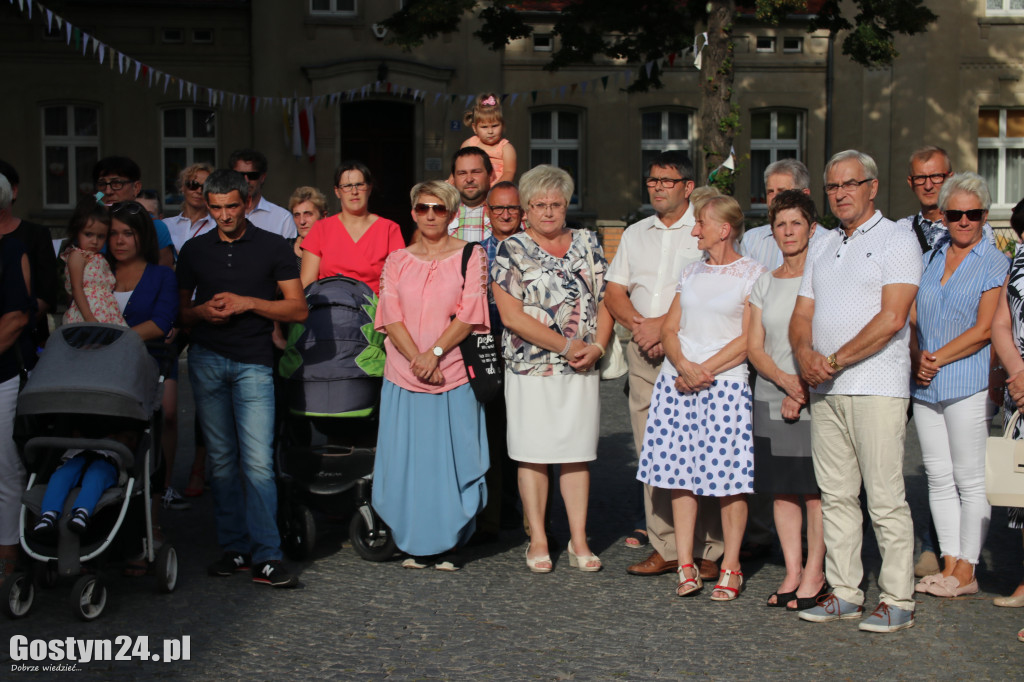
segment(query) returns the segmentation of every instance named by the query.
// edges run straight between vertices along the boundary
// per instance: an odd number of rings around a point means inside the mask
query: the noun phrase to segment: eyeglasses
[[[864,184],[872,181],[874,179],[868,178],[870,179],[856,180],[851,180],[838,184],[832,183],[826,184],[824,188],[827,194],[834,194],[841,188],[848,193],[852,192]]]
[[[344,192],[348,192],[353,193],[363,191],[367,186],[367,182],[360,182],[358,183],[352,183],[341,185],[336,185],[337,188]]]
[[[516,213],[520,213],[522,210],[521,206],[515,206],[511,205],[505,206],[498,206],[488,205],[489,209],[495,214]]]
[[[108,181],[98,180],[95,184],[97,190],[104,191],[108,188],[112,191],[119,191],[132,181],[124,179],[116,178]]]
[[[985,213],[985,209],[977,208],[979,209],[961,210],[944,210],[945,221],[950,224],[959,222],[965,214],[970,222],[975,222],[981,221],[984,217]]]
[[[203,183],[194,180],[190,180],[184,184],[185,188],[192,191],[200,191],[203,187]]]
[[[555,202],[551,203],[530,203],[530,209],[543,213],[550,209],[553,213],[559,211],[565,207],[565,204],[560,202]]]
[[[136,215],[147,210],[140,204],[134,201],[125,201],[123,202],[117,202],[110,207],[111,214],[116,215],[119,213],[124,213],[128,215]]]
[[[257,181],[264,174],[260,171],[250,171],[246,172],[242,171],[237,171],[242,175],[249,181]]]
[[[448,213],[448,208],[441,204],[429,203],[418,203],[414,205],[413,209],[417,216],[426,216],[431,209],[437,217],[444,218]]]
[[[935,173],[937,174],[921,175],[913,175],[909,177],[914,186],[922,186],[929,181],[934,185],[941,185],[950,175],[950,173]]]
[[[665,188],[671,189],[678,183],[682,182],[683,183],[690,181],[685,178],[667,178],[647,177],[644,181],[646,186],[650,188],[654,188],[660,185]]]

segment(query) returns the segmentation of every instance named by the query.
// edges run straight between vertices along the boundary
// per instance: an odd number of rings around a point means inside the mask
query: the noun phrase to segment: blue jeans
[[[276,521],[277,497],[273,464],[274,415],[274,387],[271,367],[235,361],[194,344],[188,354],[188,367],[196,409],[206,443],[210,470],[218,542],[224,550],[251,554],[254,562],[281,559],[280,540]]]
[[[75,508],[83,508],[91,516],[103,492],[117,483],[118,477],[118,470],[116,466],[104,458],[81,453],[65,461],[50,477],[44,496],[41,508],[42,512],[54,511],[59,515],[63,509],[66,499],[71,491],[76,485],[80,485],[80,490],[73,504]]]

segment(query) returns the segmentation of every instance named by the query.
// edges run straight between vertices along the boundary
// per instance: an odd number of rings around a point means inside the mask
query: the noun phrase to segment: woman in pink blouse
[[[336,275],[342,275],[367,283],[377,295],[383,265],[389,254],[405,246],[399,226],[394,222],[370,212],[369,198],[373,188],[373,180],[369,169],[359,161],[343,161],[335,171],[335,193],[341,204],[341,213],[316,221],[300,245],[303,252],[300,276],[303,288],[317,280]]]
[[[459,207],[459,192],[445,182],[433,181],[417,184],[411,192],[413,215],[421,237],[415,244],[392,253],[384,264],[374,328],[388,334],[373,488],[374,508],[391,529],[398,548],[410,555],[402,566],[453,571],[459,568],[450,552],[468,541],[475,528],[475,518],[486,503],[485,473],[488,467],[488,448],[483,410],[470,387],[458,344],[472,332],[489,331],[487,295],[487,259],[482,247],[474,246],[464,277],[461,270],[464,241],[448,236],[447,225]]]

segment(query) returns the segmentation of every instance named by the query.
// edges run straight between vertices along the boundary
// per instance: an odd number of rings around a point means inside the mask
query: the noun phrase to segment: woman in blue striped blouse
[[[939,197],[939,207],[948,232],[925,257],[925,267],[910,319],[916,333],[911,335],[914,417],[929,485],[930,506],[938,537],[944,567],[940,573],[922,578],[915,590],[942,597],[954,597],[979,591],[974,573],[992,513],[985,494],[985,447],[988,430],[987,394],[990,354],[991,325],[1009,263],[1007,257],[981,235],[991,201],[984,178],[974,173],[959,173],[944,182]]]

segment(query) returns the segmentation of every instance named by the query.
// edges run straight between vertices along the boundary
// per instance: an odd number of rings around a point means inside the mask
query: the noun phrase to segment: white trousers
[[[928,480],[930,509],[938,537],[941,554],[977,564],[991,518],[991,508],[987,501],[985,486],[985,450],[989,427],[987,416],[987,390],[964,398],[936,403],[914,402],[914,418]]]
[[[26,473],[12,437],[19,382],[19,377],[15,377],[0,384],[0,545],[18,545],[20,540],[19,521],[21,498],[26,480]]]

